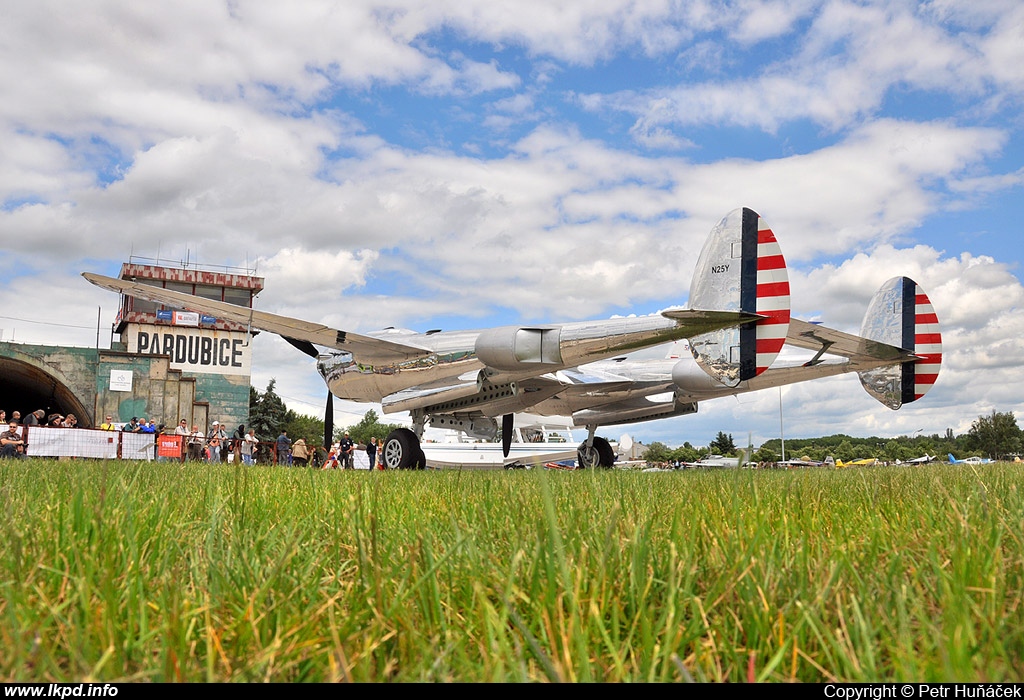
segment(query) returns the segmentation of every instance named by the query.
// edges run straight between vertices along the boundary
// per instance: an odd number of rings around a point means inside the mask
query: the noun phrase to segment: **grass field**
[[[301,469],[88,461],[0,460],[0,679],[12,681],[743,681],[1024,681],[1024,466],[1015,464],[789,471],[583,472],[315,472]]]

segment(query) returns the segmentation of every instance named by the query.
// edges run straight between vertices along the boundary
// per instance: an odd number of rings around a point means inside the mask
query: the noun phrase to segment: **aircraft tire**
[[[599,467],[606,468],[611,468],[614,463],[615,457],[613,449],[606,439],[595,436],[592,447],[588,448],[585,442],[580,445],[577,455],[577,463],[580,468],[590,469]]]
[[[391,432],[385,439],[382,450],[382,459],[386,469],[410,469],[415,468],[417,462],[425,462],[422,450],[414,432],[405,428],[400,428]]]

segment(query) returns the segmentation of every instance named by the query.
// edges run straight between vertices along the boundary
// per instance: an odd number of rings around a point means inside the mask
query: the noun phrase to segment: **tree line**
[[[814,461],[823,461],[828,456],[845,461],[866,458],[875,458],[886,462],[906,461],[926,455],[943,459],[950,453],[960,459],[977,456],[995,459],[1012,459],[1024,453],[1024,434],[1018,426],[1013,412],[994,412],[976,418],[967,433],[955,436],[950,428],[943,434],[922,435],[917,433],[891,438],[870,437],[858,438],[843,434],[804,439],[785,439],[785,459],[807,458]],[[737,456],[740,448],[735,445],[732,435],[720,431],[706,448],[695,447],[688,442],[677,448],[670,448],[659,441],[649,444],[646,460],[653,462],[693,462],[709,454]],[[777,462],[782,460],[783,440],[774,437],[751,451],[750,462]]]

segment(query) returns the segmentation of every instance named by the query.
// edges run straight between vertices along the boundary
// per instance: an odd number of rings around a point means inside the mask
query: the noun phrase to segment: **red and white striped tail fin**
[[[743,326],[711,332],[690,339],[691,352],[699,365],[713,377],[730,387],[759,375],[771,365],[784,345],[790,321],[790,294],[787,268],[779,245],[770,227],[755,211],[745,208],[732,211],[714,227],[702,250],[691,285],[689,308],[704,310],[744,311],[764,316],[760,320]]]
[[[913,361],[898,365],[859,372],[861,383],[868,392],[882,403],[895,410],[924,396],[936,382],[940,370],[942,354],[941,334],[937,316],[927,295],[914,280],[907,277],[896,277],[886,282],[874,296],[866,314],[861,329],[861,336],[911,351],[917,358]]]
[[[790,291],[786,264],[779,245],[773,232],[759,215],[757,221],[758,230],[756,282],[756,305],[755,312],[766,317],[755,324],[756,367],[754,376],[761,374],[772,364],[782,349],[787,335],[790,318]]]

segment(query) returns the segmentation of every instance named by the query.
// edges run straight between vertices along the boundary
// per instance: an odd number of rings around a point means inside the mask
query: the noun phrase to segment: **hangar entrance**
[[[57,412],[63,416],[72,413],[76,416],[81,427],[93,427],[93,417],[90,410],[86,408],[68,387],[42,369],[16,359],[0,356],[0,409],[6,410],[8,421],[15,410],[21,412],[23,421],[27,414],[42,408],[47,416]]]

